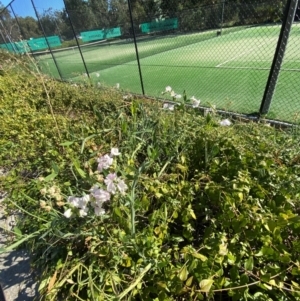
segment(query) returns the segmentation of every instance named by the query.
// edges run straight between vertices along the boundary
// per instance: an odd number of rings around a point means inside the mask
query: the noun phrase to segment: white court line
[[[287,62],[286,63],[300,62],[300,60],[299,60],[285,59],[287,60],[283,60],[283,63]]]
[[[270,70],[270,68],[263,68],[247,67],[223,67],[226,69],[244,69],[259,70]],[[279,70],[284,71],[295,71],[300,72],[300,69],[294,69],[282,68]]]
[[[246,54],[250,53],[254,50],[255,50],[265,45],[266,44],[268,43],[266,42],[264,43],[263,44],[259,46],[246,51],[226,61],[216,66],[216,68],[220,67],[225,64],[238,58]]]
[[[286,68],[282,68],[279,70],[284,71],[298,71],[299,73],[300,69],[296,69]]]
[[[284,58],[283,63],[299,63],[300,61],[300,60],[285,59]],[[272,62],[273,60],[273,58],[269,60],[255,60],[255,62],[265,62],[263,61],[268,62]],[[253,62],[253,60],[249,60],[249,61]]]
[[[248,67],[223,67],[226,69],[245,69],[260,70],[270,70],[270,68],[262,68]]]

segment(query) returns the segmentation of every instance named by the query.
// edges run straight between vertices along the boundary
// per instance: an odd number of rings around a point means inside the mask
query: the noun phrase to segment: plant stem
[[[137,175],[134,181],[131,192],[130,200],[131,212],[131,234],[134,238],[135,234],[135,207],[134,209],[135,203],[135,190],[137,179]]]
[[[52,105],[50,96],[44,80],[44,76],[41,73],[37,65],[27,52],[27,55],[29,59],[33,64],[35,67],[37,74],[36,74],[32,72],[33,76],[35,76],[35,77],[40,79],[44,90],[46,94],[47,103],[50,110],[50,112],[56,127],[59,140],[62,141],[62,139],[59,126],[53,110],[53,106]]]

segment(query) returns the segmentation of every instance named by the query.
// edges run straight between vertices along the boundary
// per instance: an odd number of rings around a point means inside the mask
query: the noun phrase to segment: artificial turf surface
[[[138,39],[138,46],[143,82],[146,95],[160,97],[166,86],[171,86],[179,95],[185,90],[188,97],[194,96],[200,99],[203,105],[216,105],[218,108],[241,113],[251,113],[259,110],[273,59],[280,31],[280,25],[263,26],[232,28],[224,29],[223,34],[217,37],[216,30],[183,35],[173,34],[166,36],[152,36],[142,39]],[[119,40],[82,48],[82,53],[93,82],[99,82],[103,85],[113,86],[119,83],[122,89],[137,93],[142,93],[135,50],[133,42]],[[300,53],[299,49],[300,33],[300,28],[299,24],[294,24],[268,117],[286,121],[296,122],[300,111],[300,102],[298,98],[300,91]],[[83,80],[85,71],[78,48],[54,53],[55,58],[64,79]],[[47,54],[38,57],[42,69],[54,76],[59,77],[51,56]]]

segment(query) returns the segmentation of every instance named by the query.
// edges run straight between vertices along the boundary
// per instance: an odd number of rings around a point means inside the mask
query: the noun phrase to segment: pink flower
[[[117,178],[116,174],[114,173],[110,173],[110,175],[109,173],[104,181],[107,186],[107,191],[113,194],[117,193],[116,192],[116,187],[114,183],[114,182]]]
[[[102,169],[107,169],[111,166],[113,162],[113,158],[112,158],[108,155],[107,154],[97,159],[98,165],[98,171],[102,172],[104,170]]]
[[[104,190],[100,189],[96,186],[93,186],[91,190],[91,195],[95,200],[97,202],[102,203],[110,200],[110,193]]]
[[[104,181],[107,186],[107,191],[113,194],[114,194],[117,192],[117,188],[121,194],[124,194],[128,187],[127,186],[124,182],[124,181],[117,177],[115,173],[111,174],[108,175]]]
[[[124,181],[119,179],[118,184],[117,182],[117,186],[121,194],[125,194],[125,192],[128,188],[128,187],[124,182]]]
[[[95,206],[94,209],[95,215],[98,216],[105,214],[105,210],[101,207]]]

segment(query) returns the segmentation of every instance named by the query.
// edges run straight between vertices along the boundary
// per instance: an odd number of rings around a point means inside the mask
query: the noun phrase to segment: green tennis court
[[[215,31],[211,31],[186,35],[173,35],[162,37],[154,37],[138,40],[138,46],[145,93],[152,96],[160,96],[165,87],[169,85],[179,94],[186,90],[188,97],[194,96],[201,99],[203,105],[215,104],[218,108],[243,113],[257,112],[260,106],[277,43],[280,29],[279,25],[224,29],[222,36],[217,36]],[[99,44],[90,47],[86,46],[81,49],[93,81],[98,82],[104,85],[113,86],[119,83],[122,89],[134,92],[141,93],[141,88],[134,46],[132,42],[121,41],[117,42]],[[292,92],[300,94],[300,53],[298,49],[300,34],[300,27],[297,23],[293,28],[269,115],[272,118],[288,121],[294,121],[295,115],[300,113],[300,102],[296,103],[288,94]],[[85,72],[78,49],[69,50],[55,53],[56,60],[64,77],[82,81]],[[56,77],[55,69],[50,55],[44,55],[39,57],[42,68]]]

